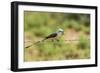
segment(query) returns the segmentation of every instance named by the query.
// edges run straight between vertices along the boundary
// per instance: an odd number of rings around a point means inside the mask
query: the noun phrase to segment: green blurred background
[[[57,60],[63,60],[86,59],[90,58],[90,16],[89,14],[73,13],[67,13],[49,12],[40,12],[28,11],[24,11],[24,33],[25,47],[32,45],[31,47],[25,48],[24,49],[24,60],[25,62],[34,61],[40,61]],[[33,43],[40,41],[50,34],[58,30],[60,28],[62,28],[64,31],[64,35],[61,37],[59,42],[55,41],[51,41],[49,40],[35,44]]]

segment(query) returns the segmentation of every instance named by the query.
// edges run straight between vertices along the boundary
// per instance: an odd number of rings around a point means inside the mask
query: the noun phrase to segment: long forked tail
[[[46,39],[45,37],[45,39],[38,41],[30,45],[25,47],[26,48],[28,48],[34,45],[45,41]]]

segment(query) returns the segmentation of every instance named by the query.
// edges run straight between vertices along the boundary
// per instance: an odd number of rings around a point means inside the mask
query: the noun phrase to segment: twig
[[[41,42],[44,42],[42,41],[38,41],[30,45],[25,47],[26,48],[28,48],[32,46]],[[62,40],[65,41],[80,41],[78,40]],[[88,40],[90,40],[89,38]]]

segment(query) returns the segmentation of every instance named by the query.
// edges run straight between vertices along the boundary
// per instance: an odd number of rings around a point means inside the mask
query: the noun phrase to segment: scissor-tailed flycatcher
[[[37,43],[42,42],[48,39],[60,41],[59,40],[58,38],[62,36],[64,34],[64,30],[62,29],[58,29],[57,31],[44,38],[44,39],[33,44],[26,47],[24,48],[28,48]]]
[[[62,36],[64,34],[64,30],[62,29],[58,29],[57,31],[44,38],[42,41],[44,41],[48,39],[57,40],[58,40],[58,38]]]

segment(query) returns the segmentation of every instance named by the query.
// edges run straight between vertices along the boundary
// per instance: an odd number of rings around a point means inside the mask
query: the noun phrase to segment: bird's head
[[[60,28],[58,29],[58,33],[60,33],[64,34],[64,30]]]

